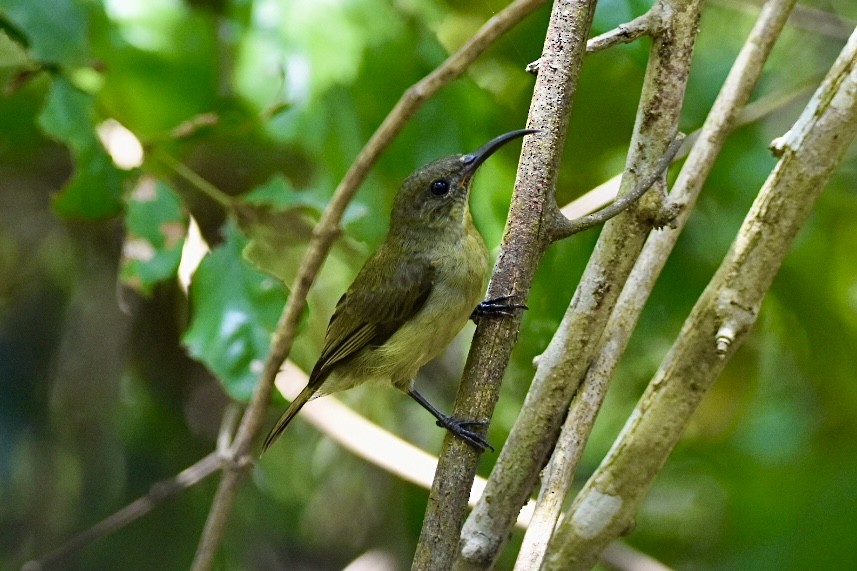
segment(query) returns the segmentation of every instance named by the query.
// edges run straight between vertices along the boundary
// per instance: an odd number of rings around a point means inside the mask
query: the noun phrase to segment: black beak
[[[522,129],[509,132],[499,136],[487,142],[474,152],[462,156],[461,160],[465,167],[466,176],[472,176],[482,163],[501,147],[511,140],[530,134],[539,132],[539,129]]]

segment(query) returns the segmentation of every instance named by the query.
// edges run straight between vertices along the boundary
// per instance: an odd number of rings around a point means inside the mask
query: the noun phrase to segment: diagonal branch
[[[249,405],[242,419],[231,453],[237,468],[225,471],[215,496],[197,551],[192,569],[202,571],[210,569],[224,533],[228,517],[237,494],[238,486],[249,463],[241,459],[249,458],[252,443],[262,424],[276,375],[281,365],[290,352],[300,317],[305,307],[307,293],[339,232],[339,224],[346,207],[382,152],[424,102],[441,88],[463,74],[470,64],[494,42],[517,23],[543,4],[544,0],[517,0],[493,17],[460,49],[430,74],[407,90],[367,143],[338,186],[313,233],[313,237],[305,254],[287,302],[276,328],[270,354]]]
[[[226,464],[226,459],[216,451],[209,454],[173,477],[157,482],[151,486],[149,493],[135,500],[47,554],[40,559],[27,562],[21,569],[28,570],[36,570],[50,568],[61,563],[72,553],[105,537],[147,514],[165,501],[180,494],[216,472]]]
[[[630,43],[643,36],[653,34],[655,30],[660,24],[660,12],[654,9],[650,10],[628,22],[620,25],[615,28],[588,40],[586,46],[586,54],[595,53],[621,44]],[[528,73],[538,74],[541,59],[529,63],[525,69]]]
[[[857,33],[856,29],[825,79],[783,141],[783,155],[758,194],[724,260],[689,315],[678,336],[607,456],[578,496],[550,544],[544,570],[590,570],[603,548],[629,525],[650,486],[682,434],[699,403],[755,323],[761,304],[795,237],[825,185],[857,133]]]
[[[596,357],[573,401],[552,457],[542,476],[542,487],[531,524],[520,552],[516,569],[539,568],[571,483],[576,468],[605,395],[611,377],[656,281],[720,150],[754,88],[776,40],[782,30],[796,0],[769,0],[738,56],[707,118],[670,195],[670,200],[683,204],[684,208],[671,227],[651,234],[623,290],[607,325]]]
[[[595,53],[609,48],[614,46],[632,42],[645,35],[652,35],[660,24],[660,11],[654,8],[626,23],[624,23],[611,30],[592,38],[587,43],[587,53]]]
[[[600,210],[573,220],[566,219],[558,209],[551,230],[550,237],[551,241],[560,240],[593,227],[616,216],[636,202],[664,175],[681,147],[685,136],[679,133],[672,141],[664,154],[654,166],[653,170],[643,178],[636,182],[634,187],[628,194],[618,197],[616,201]]]
[[[743,107],[734,121],[733,129],[756,122],[760,119],[773,114],[803,98],[808,98],[820,81],[820,76],[817,81],[804,84],[791,91],[783,93],[773,93],[759,98]],[[571,202],[562,207],[561,214],[567,218],[578,218],[594,212],[607,205],[614,200],[618,192],[622,176],[620,173],[588,191]],[[702,129],[697,129],[685,137],[677,153],[673,158],[674,163],[687,157],[691,149],[699,138]],[[675,188],[671,194],[675,195]]]

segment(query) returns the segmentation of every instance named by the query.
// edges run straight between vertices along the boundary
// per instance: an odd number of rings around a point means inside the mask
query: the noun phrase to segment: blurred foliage
[[[355,155],[404,90],[460,45],[505,2],[212,0],[0,0],[0,392],[0,568],[14,568],[45,553],[211,451],[228,398],[245,399],[250,393],[313,222]],[[767,298],[759,325],[708,396],[642,509],[628,542],[679,569],[844,569],[857,567],[852,531],[857,523],[857,246],[857,162],[852,151],[820,200]],[[219,564],[224,569],[338,569],[370,549],[387,551],[406,569],[419,532],[427,493],[356,459],[299,421],[254,470],[238,499]],[[511,31],[460,80],[445,88],[417,114],[375,167],[346,215],[343,235],[318,280],[292,358],[308,369],[316,357],[333,305],[387,228],[387,212],[398,184],[412,169],[440,155],[471,150],[492,136],[524,126],[533,80],[522,68],[538,56],[549,11],[547,7]],[[802,108],[802,99],[734,133],[642,318],[601,415],[578,476],[582,480],[597,466],[726,250],[773,161],[766,143],[787,128]],[[646,62],[647,40],[591,56],[585,62],[557,194],[565,203],[621,170]],[[190,563],[214,489],[212,478],[121,531],[81,550],[62,565],[67,569],[183,569]],[[593,230],[551,248],[541,265],[489,438],[503,443],[532,375],[531,359],[544,349],[568,302],[598,233]],[[849,0],[816,0],[806,5],[824,11],[821,18],[794,17],[765,71],[756,96],[787,93],[820,79],[845,41],[840,32],[857,19],[857,8]],[[753,21],[753,9],[740,2],[711,2],[704,12],[682,124],[686,131],[699,127]],[[442,434],[422,411],[395,391],[372,388],[343,395],[355,408],[394,432],[437,452]],[[472,198],[473,216],[492,248],[500,241],[514,177],[516,152],[506,148],[481,169]],[[442,358],[426,367],[418,383],[448,410],[467,345],[466,334]],[[191,214],[212,247],[185,297],[175,278]],[[595,30],[602,32],[645,11],[648,0],[601,0]],[[104,126],[119,124],[142,142],[142,162],[122,162],[126,147],[106,143]],[[481,472],[487,474],[496,456],[486,455]],[[499,568],[512,567],[508,553]]]

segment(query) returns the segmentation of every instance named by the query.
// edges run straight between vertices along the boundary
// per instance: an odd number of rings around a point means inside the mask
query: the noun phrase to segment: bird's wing
[[[318,387],[337,364],[353,356],[366,346],[380,346],[423,307],[431,291],[434,278],[434,268],[429,262],[421,260],[405,260],[395,264],[379,263],[376,256],[365,265],[352,285],[339,301],[329,324],[322,353],[311,374],[309,384]]]

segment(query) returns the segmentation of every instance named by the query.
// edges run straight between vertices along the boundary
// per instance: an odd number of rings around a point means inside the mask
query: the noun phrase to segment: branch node
[[[724,358],[735,339],[736,332],[732,324],[724,324],[719,329],[715,338],[715,352],[720,358]]]
[[[538,75],[539,68],[541,59],[538,59],[530,63],[525,66],[525,71],[534,75]]]
[[[586,47],[586,54],[595,53],[617,45],[629,43],[645,35],[653,35],[662,25],[661,11],[656,4],[647,12],[628,22],[621,24],[615,28],[588,40]],[[534,75],[538,75],[541,58],[530,63],[525,67],[525,71]]]
[[[654,214],[650,221],[653,227],[657,229],[662,229],[666,227],[673,229],[677,228],[675,220],[686,206],[682,201],[672,200],[667,195],[662,202],[661,206]]]
[[[225,460],[225,469],[237,472],[245,471],[252,467],[256,461],[252,454],[248,453],[237,455],[235,450],[230,450],[220,456]]]
[[[740,293],[732,288],[727,287],[722,290],[716,303],[716,312],[721,324],[715,336],[715,352],[719,358],[724,358],[731,348],[736,345],[736,340],[752,326],[758,313],[758,309],[742,303]]]
[[[653,186],[657,181],[661,180],[679,149],[684,139],[684,134],[678,132],[650,174],[641,178],[630,192],[620,197],[610,205],[596,212],[570,221],[556,208],[549,236],[551,242],[566,238],[612,218],[631,206]]]
[[[645,35],[653,35],[662,25],[660,14],[659,3],[656,3],[650,10],[628,22],[621,24],[615,28],[588,40],[585,53],[590,54],[618,45],[629,43]]]
[[[769,148],[773,156],[778,158],[782,157],[786,150],[790,145],[791,133],[791,129],[779,137],[773,139],[769,145]]]

